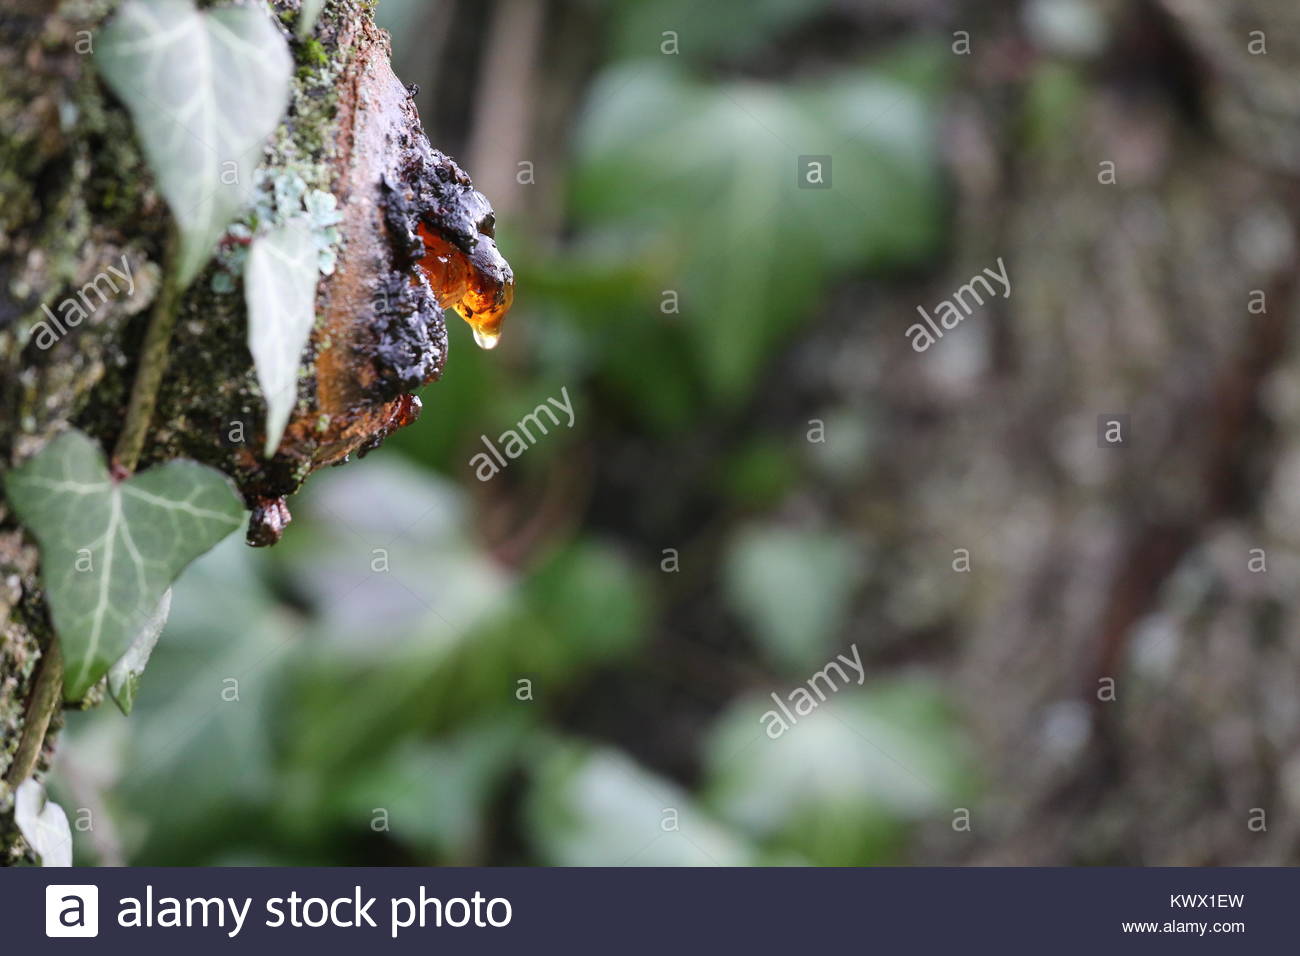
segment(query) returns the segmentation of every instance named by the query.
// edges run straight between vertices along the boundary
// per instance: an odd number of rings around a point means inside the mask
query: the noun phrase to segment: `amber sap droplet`
[[[481,240],[472,254],[468,254],[421,223],[419,230],[426,252],[419,264],[428,279],[441,307],[454,309],[471,326],[476,344],[485,349],[493,349],[500,339],[502,320],[514,301],[513,275],[490,240]]]

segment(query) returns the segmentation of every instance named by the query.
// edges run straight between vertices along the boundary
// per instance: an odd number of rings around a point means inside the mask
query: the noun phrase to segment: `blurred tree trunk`
[[[138,150],[129,117],[95,75],[92,47],[96,31],[117,4],[102,0],[48,4],[43,0],[3,0],[0,17],[0,469],[20,463],[71,424],[111,444],[121,424],[147,310],[157,290],[169,215]],[[235,420],[260,423],[263,408],[245,342],[242,291],[220,292],[204,274],[182,299],[168,371],[141,466],[182,455],[215,465],[234,477],[251,505],[291,491],[310,469],[364,447],[393,425],[400,402],[393,388],[357,393],[358,364],[375,357],[378,329],[410,320],[371,300],[395,265],[381,206],[385,177],[401,179],[397,165],[424,141],[413,105],[389,67],[388,37],[374,27],[369,5],[361,0],[330,0],[309,38],[292,37],[300,0],[279,0],[272,4],[297,62],[289,113],[269,145],[264,163],[335,195],[345,216],[338,272],[321,286],[317,306],[323,321],[303,362],[299,420],[271,463],[223,440],[226,426]],[[39,555],[0,499],[0,780],[0,862],[9,864],[31,858],[12,820],[14,756],[25,733],[33,687],[52,637],[38,576]],[[47,351],[27,340],[42,309],[79,289],[108,263],[125,256],[132,265],[136,293],[110,299]],[[61,716],[56,715],[38,753],[37,778],[48,769]],[[344,388],[351,388],[342,407],[326,408]],[[418,330],[437,337],[443,328],[437,311],[435,327]],[[315,424],[333,411],[327,436]],[[410,281],[400,276],[392,281],[398,291]]]
[[[1300,56],[1300,16],[1291,0],[1166,0],[1079,5],[1096,14],[1096,40],[1029,28],[1020,5],[990,5],[976,38],[947,137],[961,198],[956,262],[930,290],[936,302],[1003,256],[1015,291],[986,315],[985,336],[964,328],[922,362],[923,389],[911,380],[893,397],[931,421],[892,450],[914,475],[928,475],[923,499],[902,503],[952,548],[968,548],[976,571],[947,591],[951,620],[963,631],[960,677],[991,796],[983,824],[976,824],[968,858],[1000,863],[1274,863],[1296,859],[1300,734],[1296,714],[1300,622],[1292,502],[1300,418],[1292,338],[1300,235],[1300,103],[1292,94]],[[1101,422],[1120,419],[1123,446],[1106,447]]]

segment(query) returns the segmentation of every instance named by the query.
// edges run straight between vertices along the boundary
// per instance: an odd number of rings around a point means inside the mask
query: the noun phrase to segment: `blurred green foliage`
[[[868,62],[826,63],[764,80],[733,66],[749,57],[781,61],[785,37],[814,23],[827,3],[774,0],[745,4],[651,0],[600,6],[602,64],[583,91],[571,129],[563,237],[535,237],[522,220],[502,217],[499,242],[517,270],[519,295],[498,352],[476,351],[462,322],[450,317],[451,354],[444,380],[425,391],[425,415],[370,458],[310,479],[283,544],[266,554],[229,541],[184,577],[129,723],[113,711],[73,717],[66,776],[97,780],[132,863],[852,864],[901,862],[918,823],[945,824],[972,784],[962,740],[937,684],[915,673],[847,685],[776,741],[764,736],[761,712],[852,643],[869,644],[852,626],[865,545],[848,530],[793,522],[783,505],[819,480],[856,474],[872,451],[870,422],[859,409],[835,411],[838,432],[853,439],[828,451],[785,422],[749,413],[783,348],[822,321],[834,282],[925,262],[939,250],[946,224],[934,145],[935,103],[944,83],[932,50],[908,45]],[[562,387],[575,398],[576,427],[555,429],[487,485],[474,480],[469,455]],[[798,156],[832,155],[833,189],[798,189]],[[394,44],[411,44],[425,5],[383,0],[379,16],[404,25]],[[708,467],[693,472],[684,451],[700,436],[717,436]],[[681,31],[681,56],[658,52],[664,30]],[[678,311],[664,311],[665,290],[677,292]]]
[[[631,336],[630,348],[611,349],[602,372],[651,426],[688,427],[701,403],[736,403],[750,393],[767,359],[794,325],[815,315],[828,281],[849,271],[907,263],[934,249],[940,237],[939,188],[932,156],[931,134],[923,91],[888,76],[857,71],[799,86],[745,81],[706,84],[654,63],[635,63],[609,69],[597,82],[578,133],[574,196],[575,214],[589,242],[644,265],[642,288],[678,294],[681,312],[677,321],[647,321],[644,293],[638,308],[628,301],[620,312],[599,304],[590,317],[604,335]],[[799,188],[799,156],[830,156],[831,189]],[[680,381],[666,400],[662,395],[665,377]]]
[[[792,675],[819,668],[842,625],[857,575],[857,557],[850,541],[838,534],[759,526],[738,531],[731,540],[724,570],[725,592],[768,656]]]

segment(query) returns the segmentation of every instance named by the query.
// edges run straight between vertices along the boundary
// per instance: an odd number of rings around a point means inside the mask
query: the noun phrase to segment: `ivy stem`
[[[63,661],[57,636],[52,636],[48,646],[37,665],[34,683],[25,718],[23,732],[5,780],[13,790],[31,775],[38,762],[50,721],[60,705],[63,685]]]
[[[175,275],[178,246],[177,234],[174,225],[170,232],[165,253],[162,287],[152,309],[123,425],[114,450],[114,463],[127,473],[134,472],[143,450],[163,374],[167,366],[170,342],[176,319],[178,301],[181,290]]]

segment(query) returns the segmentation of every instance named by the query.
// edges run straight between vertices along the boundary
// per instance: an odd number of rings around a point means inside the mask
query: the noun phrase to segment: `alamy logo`
[[[125,254],[121,257],[122,269],[111,266],[99,273],[76,293],[62,300],[58,305],[58,315],[44,302],[41,307],[47,317],[35,324],[31,332],[38,348],[45,351],[55,344],[69,329],[77,327],[101,306],[120,293],[122,287],[126,288],[128,297],[134,297],[135,284],[129,260]],[[97,297],[98,301],[92,303],[91,295]]]
[[[956,290],[952,295],[935,306],[933,316],[922,305],[915,308],[925,322],[910,325],[905,333],[915,351],[924,352],[948,331],[954,330],[962,320],[972,314],[976,308],[984,306],[986,298],[995,298],[995,290],[991,280],[995,280],[1001,288],[1002,298],[1009,298],[1012,286],[1006,266],[1002,258],[996,260],[998,269],[985,268]]]
[[[508,460],[515,460],[540,439],[529,428],[529,423],[543,436],[550,433],[542,418],[543,414],[550,419],[552,428],[559,428],[561,420],[551,406],[566,413],[568,420],[565,427],[572,428],[575,421],[574,408],[566,386],[561,389],[562,401],[549,397],[521,419],[514,428],[503,432],[498,439],[501,450],[485,434],[481,435],[482,442],[495,458],[495,463],[487,452],[479,452],[470,458],[469,464],[475,468],[476,477],[481,481],[488,481],[509,464]]]
[[[47,885],[45,912],[47,937],[96,937],[98,933],[98,887],[94,885],[68,885]]]

